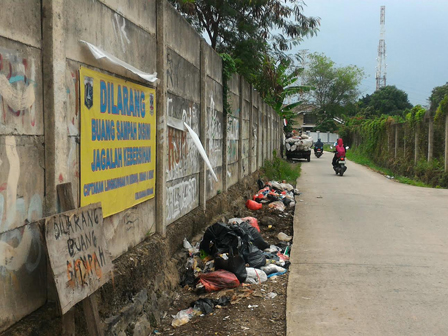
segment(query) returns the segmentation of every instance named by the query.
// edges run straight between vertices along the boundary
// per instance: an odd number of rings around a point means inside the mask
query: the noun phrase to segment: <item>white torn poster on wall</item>
[[[197,134],[185,123],[184,124],[187,129],[199,151],[199,152],[203,158],[210,170],[213,176],[218,183],[218,179],[209,160],[207,155]]]
[[[150,82],[155,82],[157,79],[157,74],[156,72],[152,74],[144,72],[125,62],[112,55],[107,52],[102,50],[94,45],[86,41],[80,40],[80,42],[85,43],[88,47],[91,52],[96,59],[106,58],[111,62],[117,65],[121,66],[137,75],[143,79]]]

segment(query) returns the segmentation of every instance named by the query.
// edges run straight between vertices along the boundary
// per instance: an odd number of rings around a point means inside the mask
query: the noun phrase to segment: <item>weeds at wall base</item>
[[[282,181],[285,180],[289,183],[295,185],[297,179],[300,175],[301,171],[301,167],[300,163],[291,163],[277,156],[276,150],[273,153],[273,160],[265,160],[264,164],[260,169],[262,176],[268,180]]]

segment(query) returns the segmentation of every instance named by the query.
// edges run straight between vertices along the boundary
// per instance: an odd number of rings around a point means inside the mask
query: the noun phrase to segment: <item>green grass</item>
[[[378,166],[373,161],[368,158],[350,150],[346,152],[346,158],[354,162],[368,167],[375,171],[385,175],[393,176],[396,181],[406,184],[416,186],[422,187],[426,187],[430,188],[431,186],[423,182],[412,179],[407,177],[401,176],[396,176],[392,170]]]
[[[331,147],[332,146],[328,144],[324,144],[324,148],[323,146],[324,151],[328,151],[330,152],[334,151],[334,147],[333,149],[329,147]]]
[[[286,180],[289,184],[295,185],[297,179],[300,175],[301,171],[301,167],[300,163],[291,163],[276,156],[276,152],[274,150],[274,159],[270,161],[266,160],[264,164],[261,168],[262,176],[269,180],[281,181]]]

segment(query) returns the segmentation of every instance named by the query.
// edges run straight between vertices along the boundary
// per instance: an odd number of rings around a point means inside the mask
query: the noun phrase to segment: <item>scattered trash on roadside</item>
[[[255,284],[259,284],[268,280],[266,273],[260,269],[252,268],[253,267],[248,267],[247,269],[246,267],[247,275],[246,282],[249,283]]]
[[[274,299],[278,294],[262,288],[254,289],[253,286],[269,281],[287,272],[290,264],[289,259],[292,237],[282,232],[275,236],[281,227],[277,226],[280,221],[292,218],[291,210],[296,204],[295,195],[300,195],[299,191],[285,181],[280,182],[272,181],[265,183],[258,179],[259,191],[250,199],[246,203],[246,207],[251,210],[261,210],[266,203],[267,207],[261,213],[265,216],[261,219],[252,216],[227,218],[223,217],[221,222],[217,222],[206,228],[201,241],[194,244],[189,242],[187,238],[183,238],[183,248],[189,252],[185,268],[181,275],[180,284],[187,287],[193,293],[201,295],[198,299],[190,303],[190,307],[173,314],[172,327],[177,328],[187,323],[196,316],[212,315],[215,309],[220,309],[229,303],[233,305],[248,299],[252,296],[267,299]],[[261,226],[269,239],[279,238],[275,245],[265,240],[262,235]],[[248,308],[252,309],[260,307],[255,304],[249,304]],[[221,319],[224,321],[230,319],[231,314]],[[249,211],[239,212],[247,216]],[[222,290],[220,294],[211,294]],[[242,327],[245,331],[250,328]],[[274,228],[277,232],[271,233]]]
[[[182,310],[178,312],[174,317],[173,315],[172,327],[176,328],[183,325],[187,323],[195,316],[199,316],[202,312],[193,308],[187,308],[189,309]]]
[[[252,200],[247,200],[246,205],[247,208],[251,210],[260,210],[262,208],[262,204],[260,203],[258,203]]]
[[[267,298],[270,299],[274,299],[277,295],[277,293],[271,292],[267,294]]]
[[[201,274],[199,276],[199,282],[202,286],[196,287],[200,289],[204,288],[206,292],[217,291],[228,288],[232,288],[239,287],[240,283],[236,275],[228,271],[223,270],[219,270],[213,272]]]
[[[285,209],[285,205],[284,203],[280,201],[275,201],[277,202],[273,202],[268,205],[269,207],[270,208],[278,210],[283,212]]]
[[[277,236],[277,237],[279,240],[288,242],[292,240],[292,237],[285,234],[286,233],[280,232]]]

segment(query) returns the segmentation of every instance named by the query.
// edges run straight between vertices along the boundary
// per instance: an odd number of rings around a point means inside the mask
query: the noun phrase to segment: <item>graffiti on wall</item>
[[[191,137],[187,132],[170,127],[168,127],[168,157],[167,180],[168,181],[184,177],[199,172],[200,168],[200,160],[199,153]],[[169,115],[186,123],[197,133],[199,133],[199,114],[196,105],[189,103],[187,107],[183,101],[183,103],[177,99],[167,98],[167,109]]]
[[[215,109],[215,104],[214,100],[213,95],[210,95],[210,101],[208,109],[207,120],[207,145],[208,157],[213,168],[218,168],[222,163],[223,137],[223,131],[222,122],[223,114]],[[208,194],[213,195],[220,187],[222,182],[220,178],[219,169],[214,169],[217,174],[219,181],[215,180],[211,172],[207,169],[207,182]]]
[[[190,211],[198,205],[199,199],[199,192],[197,184],[197,178],[191,175],[199,173],[201,160],[198,150],[191,136],[184,130],[168,127],[168,156],[167,181],[174,181],[167,188],[167,200],[166,211],[167,221],[171,222]],[[180,97],[175,96],[167,97],[167,110],[170,117],[187,124],[199,135],[199,124],[200,114],[197,105]]]
[[[21,163],[20,158],[24,156],[22,152],[23,145],[17,136],[5,136],[1,141],[0,156],[0,303],[0,331],[7,327],[13,322],[37,308],[46,301],[45,283],[45,266],[46,260],[38,224],[28,224],[42,218],[42,201],[41,194],[35,192],[39,189],[32,186],[33,180],[38,181],[39,175],[31,176],[29,168],[26,167],[25,162]],[[26,163],[33,165],[33,160]],[[33,159],[27,156],[28,161]],[[31,188],[27,191],[29,184]],[[38,167],[33,168],[38,171]]]
[[[42,218],[42,200],[39,194],[35,194],[28,199],[18,196],[18,189],[21,170],[21,166],[17,150],[16,137],[12,136],[5,136],[5,142],[6,162],[0,161],[0,169],[8,169],[7,178],[6,182],[0,185],[0,233],[3,233],[0,238],[0,273],[4,275],[8,271],[18,271],[24,264],[31,273],[40,260],[30,262],[28,259],[29,252],[33,244],[39,245],[39,255],[41,254],[40,247],[39,233],[35,230],[33,230],[27,225],[21,230],[12,230],[27,223],[35,221]]]
[[[238,150],[239,130],[239,119],[228,115],[227,137],[227,162],[230,163],[236,162],[238,159]],[[239,108],[236,113],[236,114],[239,113]]]
[[[210,103],[209,107],[207,120],[208,124],[207,126],[208,134],[207,138],[208,142],[208,156],[212,167],[217,167],[221,163],[222,157],[222,146],[221,148],[222,140],[222,117],[219,115],[222,114],[215,109],[215,103],[212,94],[210,97]]]
[[[197,180],[194,176],[167,188],[166,211],[167,221],[171,222],[175,219],[187,213],[196,207],[198,203],[199,191],[197,185]]]
[[[14,125],[26,126],[34,128],[36,125],[36,110],[35,106],[36,96],[35,92],[36,86],[36,66],[34,58],[26,58],[19,55],[16,51],[0,48],[0,126],[6,127],[9,123],[8,131],[14,130]]]

